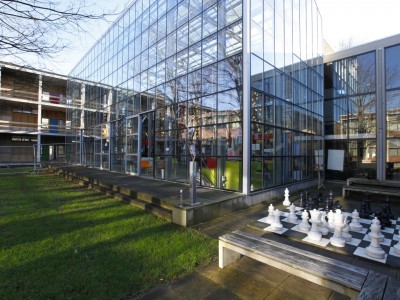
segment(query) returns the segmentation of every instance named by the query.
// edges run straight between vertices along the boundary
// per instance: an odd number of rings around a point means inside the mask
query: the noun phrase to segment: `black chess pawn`
[[[328,196],[330,200],[331,203],[333,203],[333,194],[332,189],[329,193],[329,196]]]
[[[359,215],[361,217],[359,218],[368,219],[370,215],[366,212],[366,203],[363,199],[360,205]]]
[[[391,210],[391,202],[388,196],[386,196],[384,206],[384,208],[386,204],[386,209],[385,207],[387,214],[388,214],[390,219],[394,219],[394,216]]]
[[[328,197],[326,197],[325,202],[325,212],[328,213],[332,208],[332,203],[330,203],[330,198]]]
[[[308,201],[309,197],[309,193],[307,189],[304,193],[304,197],[305,201]]]
[[[300,200],[299,198],[298,206],[304,208],[304,201],[303,196],[304,198],[303,192],[300,192]]]
[[[318,209],[319,207],[319,198],[315,196],[313,198],[312,196],[313,208],[314,209]]]
[[[373,212],[371,208],[371,203],[372,199],[371,198],[371,194],[369,193],[364,193],[364,200],[366,204],[365,210],[366,208],[366,213],[369,213],[367,214],[372,215]]]
[[[323,196],[322,192],[319,192],[318,195],[318,202],[321,203],[323,202]]]
[[[382,231],[386,227],[391,227],[391,221],[389,217],[385,212],[380,209],[377,210],[374,215],[378,218],[379,222],[380,221]]]

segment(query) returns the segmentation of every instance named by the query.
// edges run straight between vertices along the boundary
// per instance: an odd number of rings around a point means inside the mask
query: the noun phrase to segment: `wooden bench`
[[[347,185],[342,188],[342,195],[344,198],[350,196],[350,191],[375,194],[392,196],[399,197],[400,195],[400,183],[396,181],[382,180],[377,180],[362,178],[348,178],[347,181]]]
[[[337,260],[333,259],[265,238],[256,236],[243,231],[235,231],[219,237],[219,267],[223,268],[240,258],[243,255],[282,270],[289,273],[348,296],[354,299],[385,299],[385,290],[393,296],[400,292],[400,284],[395,282],[387,276]],[[386,298],[389,299],[400,299],[400,298]]]

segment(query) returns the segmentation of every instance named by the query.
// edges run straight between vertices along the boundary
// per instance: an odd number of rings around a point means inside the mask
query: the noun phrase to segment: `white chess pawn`
[[[371,231],[369,235],[371,241],[370,245],[366,249],[366,253],[368,256],[376,258],[381,259],[385,257],[385,253],[380,246],[379,238],[380,230],[381,230],[380,225],[380,221],[379,221],[376,216],[372,221],[372,223],[371,228],[370,226]]]
[[[289,207],[289,214],[287,218],[288,222],[295,223],[297,224],[298,223],[298,219],[296,214],[295,213],[295,205],[292,203]]]
[[[280,212],[277,208],[274,212],[274,221],[271,225],[271,228],[276,231],[279,231],[283,229],[283,226],[280,220],[281,213]]]
[[[344,220],[344,223],[345,225],[342,230],[342,236],[345,240],[345,241],[349,243],[352,239],[352,235],[349,233],[350,229],[350,228],[347,222],[347,215]]]
[[[267,223],[271,224],[273,223],[275,219],[274,214],[274,207],[271,203],[268,208],[268,217],[267,215],[266,221]]]
[[[311,226],[308,221],[309,218],[307,210],[304,210],[302,213],[302,217],[301,215],[302,220],[299,225],[299,229],[304,232],[308,232],[310,230]]]
[[[310,220],[311,224],[311,228],[308,234],[308,238],[311,240],[315,241],[319,241],[322,239],[322,235],[319,231],[318,229],[318,225],[321,221],[321,212],[316,210],[317,209],[312,209],[314,210],[310,211],[311,216]]]
[[[327,235],[329,232],[328,224],[326,218],[326,212],[322,212],[321,215],[321,221],[318,225],[318,229],[323,236]]]
[[[354,231],[361,231],[363,228],[359,221],[360,217],[359,216],[359,212],[355,209],[352,213],[352,219],[350,224],[349,225],[350,229]]]
[[[285,206],[289,206],[291,204],[289,200],[289,191],[287,187],[284,192],[284,198],[283,205]]]

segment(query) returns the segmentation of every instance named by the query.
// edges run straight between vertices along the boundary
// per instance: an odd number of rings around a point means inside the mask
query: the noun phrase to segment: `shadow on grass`
[[[115,203],[99,207],[93,207],[89,208],[72,210],[68,212],[64,212],[42,216],[29,217],[22,219],[14,220],[0,226],[0,230],[3,234],[2,243],[2,248],[14,247],[15,245],[30,243],[42,240],[55,235],[59,235],[72,232],[78,230],[82,230],[85,228],[98,226],[104,224],[111,223],[120,220],[142,216],[146,214],[146,212],[142,210],[128,210],[123,213],[117,212],[118,216],[84,216],[80,217],[79,215],[104,211],[111,215],[112,211],[109,210],[112,209],[124,204]]]
[[[178,276],[193,268],[204,259],[200,258],[192,258],[197,255],[189,236],[184,239],[176,237],[176,233],[182,230],[171,224],[160,223],[155,226],[144,228],[137,228],[132,232],[110,239],[106,237],[87,246],[74,245],[66,250],[58,252],[44,252],[39,257],[27,262],[9,262],[3,263],[0,287],[0,298],[4,299],[19,298],[47,299],[52,298],[94,299],[121,299],[128,295],[135,296],[160,283],[160,280],[170,280],[174,275]],[[182,257],[187,257],[187,262],[182,262]],[[34,249],[27,249],[28,254]],[[172,243],[178,240],[182,242]],[[169,239],[173,236],[174,240]]]

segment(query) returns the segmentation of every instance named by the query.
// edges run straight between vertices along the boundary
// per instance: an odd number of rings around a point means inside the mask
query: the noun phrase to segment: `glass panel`
[[[399,88],[400,86],[400,63],[399,59],[400,55],[400,45],[398,45],[393,47],[387,48],[385,50],[385,59],[386,73],[385,71],[386,77],[386,89]]]
[[[199,14],[202,10],[202,0],[190,0],[189,5],[189,18],[191,19]]]
[[[217,65],[215,64],[210,66],[203,68],[202,73],[202,89],[203,95],[211,94],[217,92]]]
[[[218,94],[218,122],[220,123],[236,121],[241,121],[242,117],[241,107],[242,105],[240,91],[236,90],[228,90],[230,91],[223,92]]]
[[[205,37],[217,31],[217,17],[218,19],[217,10],[217,5],[213,5],[212,7],[207,10],[203,13],[203,37]]]
[[[199,15],[199,16],[192,20],[189,25],[189,44],[191,45],[201,40],[202,34],[202,15]]]
[[[203,66],[212,63],[216,61],[218,56],[217,53],[217,36],[216,34],[202,41],[202,62]]]
[[[212,96],[203,97],[202,100],[202,113],[203,125],[205,125],[216,124],[217,118],[217,96],[215,95],[210,95]]]

